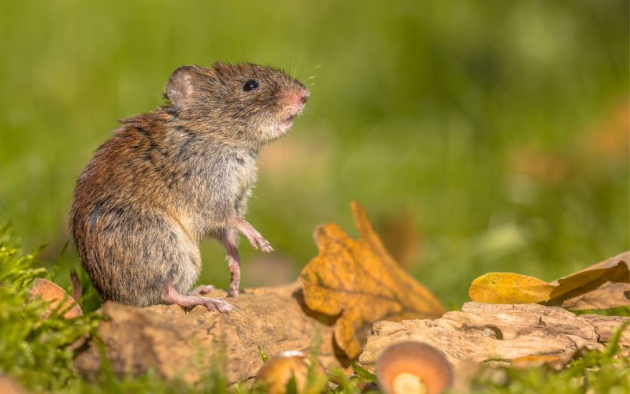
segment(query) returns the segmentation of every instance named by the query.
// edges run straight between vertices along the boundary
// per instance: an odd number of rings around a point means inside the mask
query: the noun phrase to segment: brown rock
[[[410,320],[398,322],[389,322],[383,321],[375,323],[363,352],[359,358],[359,362],[369,369],[373,369],[377,358],[388,345],[396,342],[412,340],[426,343],[442,351],[455,368],[470,362],[479,363],[490,359],[507,361],[530,356],[554,355],[568,361],[580,348],[602,349],[614,331],[624,323],[630,323],[630,317],[587,315],[577,316],[561,308],[544,306],[537,304],[486,304],[469,302],[463,305],[461,312],[449,312],[437,320]],[[622,335],[619,345],[623,348],[630,349],[630,330],[626,330]]]
[[[320,359],[324,365],[337,364],[333,348],[332,329],[315,315],[304,313],[299,286],[293,285],[275,288],[261,288],[247,291],[238,297],[229,299],[235,310],[227,314],[211,312],[199,306],[188,312],[176,305],[158,305],[145,308],[131,307],[109,302],[103,306],[102,313],[110,318],[99,326],[98,335],[103,342],[113,370],[119,374],[130,373],[134,375],[145,373],[152,367],[159,375],[168,378],[182,377],[188,383],[198,382],[214,361],[225,358],[228,377],[231,382],[252,378],[263,364],[258,349],[259,345],[269,357],[285,351],[296,350],[308,351],[317,337],[321,335]],[[75,363],[77,370],[87,378],[95,378],[102,367],[98,347],[93,342],[87,350],[78,356]],[[211,297],[222,296],[211,293]]]

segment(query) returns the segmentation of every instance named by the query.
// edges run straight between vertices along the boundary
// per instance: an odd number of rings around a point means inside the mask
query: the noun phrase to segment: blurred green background
[[[46,265],[59,260],[59,282],[67,283],[67,267],[79,266],[73,245],[58,259],[64,244],[70,240],[67,222],[75,180],[97,147],[106,140],[119,119],[155,108],[162,103],[161,92],[172,69],[184,64],[212,65],[216,60],[256,62],[283,68],[307,84],[312,93],[305,113],[285,138],[267,147],[261,155],[259,181],[250,204],[249,221],[270,240],[277,252],[265,257],[241,241],[245,285],[275,284],[293,280],[301,268],[317,253],[311,234],[318,224],[334,221],[355,235],[349,204],[354,198],[363,203],[394,255],[447,305],[465,302],[470,281],[488,271],[515,271],[552,280],[629,249],[628,66],[628,0],[482,1],[297,2],[288,0],[223,2],[195,1],[96,2],[72,0],[45,1],[2,1],[0,30],[0,222],[10,221],[29,249],[47,243],[39,259]],[[226,286],[229,275],[220,245],[209,240],[203,242],[204,271],[200,282]]]

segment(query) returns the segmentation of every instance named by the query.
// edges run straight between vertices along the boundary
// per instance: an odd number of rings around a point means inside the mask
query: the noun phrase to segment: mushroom
[[[266,392],[272,394],[279,394],[286,393],[287,385],[292,377],[295,381],[295,386],[298,392],[303,392],[307,382],[310,363],[309,357],[301,351],[286,351],[275,356],[268,360],[259,370],[256,376],[256,381],[265,385]],[[318,362],[315,367],[320,374],[324,372]]]
[[[411,341],[407,341],[394,344],[385,349],[378,359],[376,365],[376,373],[379,384],[383,391],[390,394],[430,394],[441,393],[453,384],[453,371],[451,365],[442,353],[433,347],[423,343]]]

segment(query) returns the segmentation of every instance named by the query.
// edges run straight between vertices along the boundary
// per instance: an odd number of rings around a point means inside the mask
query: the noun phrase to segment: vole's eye
[[[257,81],[253,80],[247,80],[243,85],[243,91],[249,92],[259,87],[259,83]]]

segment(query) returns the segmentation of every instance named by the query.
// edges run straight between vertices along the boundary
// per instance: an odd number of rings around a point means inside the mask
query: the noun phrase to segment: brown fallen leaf
[[[527,146],[510,153],[510,166],[512,171],[518,174],[523,175],[548,185],[556,185],[564,182],[574,169],[573,163],[561,152],[548,152],[536,146]]]
[[[305,303],[310,309],[332,316],[339,315],[335,329],[335,341],[351,360],[361,353],[361,337],[360,332],[365,331],[365,327],[378,320],[397,321],[416,318],[438,318],[446,311],[438,299],[425,288],[409,276],[388,253],[374,230],[365,210],[360,204],[353,202],[352,207],[355,223],[359,231],[359,241],[353,239],[336,224],[332,223],[320,227],[313,233],[320,253],[301,271],[299,281],[303,289]]]
[[[5,394],[22,394],[27,393],[18,382],[12,378],[4,375],[0,375],[0,393]]]
[[[599,161],[603,161],[608,164],[617,164],[627,168],[627,162],[629,154],[628,147],[630,140],[630,122],[627,121],[630,117],[630,101],[627,97],[610,109],[606,117],[592,128],[592,130],[584,135],[580,136],[580,146],[591,158]]]
[[[384,245],[396,262],[400,264],[403,268],[408,269],[417,259],[421,251],[421,238],[414,227],[414,219],[413,211],[406,209],[398,213],[381,215],[378,219],[377,227],[380,231],[380,237]]]
[[[630,252],[626,252],[596,264],[576,273],[549,283],[533,277],[512,273],[488,273],[474,280],[469,289],[469,294],[472,300],[477,302],[501,304],[518,303],[542,303],[574,310],[587,309],[606,309],[630,305]]]
[[[555,370],[558,371],[565,367],[574,357],[571,355],[531,355],[527,356],[523,356],[515,358],[510,362],[513,367],[524,369],[535,367],[543,365],[546,365]]]
[[[68,319],[82,315],[82,311],[80,307],[71,296],[70,297],[64,289],[49,280],[39,278],[35,280],[33,285],[29,292],[29,298],[31,301],[35,299],[40,298],[47,302],[50,302],[48,309],[42,316],[44,318],[48,318],[54,309],[55,310],[59,305],[59,303],[64,302],[64,303],[60,310],[66,310],[63,316]]]
[[[74,300],[77,300],[82,298],[82,290],[79,278],[77,272],[73,268],[70,272],[70,278],[72,286],[73,292],[72,291],[72,296]]]

